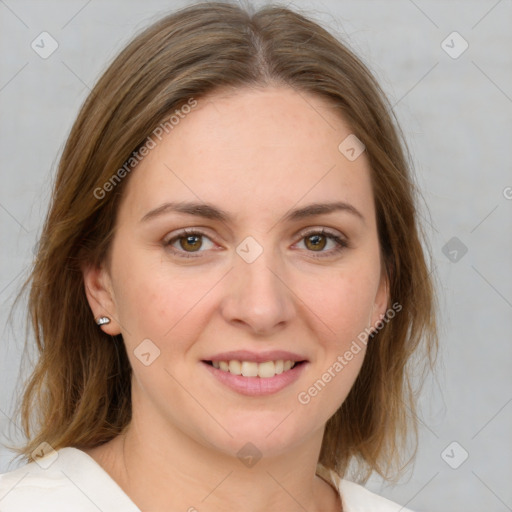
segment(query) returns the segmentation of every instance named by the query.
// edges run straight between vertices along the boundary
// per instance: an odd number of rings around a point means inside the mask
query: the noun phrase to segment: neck
[[[212,512],[232,510],[244,510],[248,512],[267,512],[271,510],[286,510],[292,512],[341,511],[338,493],[316,474],[316,470],[323,432],[319,431],[295,448],[272,457],[263,457],[256,462],[248,456],[235,457],[198,442],[181,430],[168,426],[164,431],[153,422],[140,422],[134,413],[131,424],[124,433],[108,443],[88,452],[114,479],[140,510],[175,512]]]

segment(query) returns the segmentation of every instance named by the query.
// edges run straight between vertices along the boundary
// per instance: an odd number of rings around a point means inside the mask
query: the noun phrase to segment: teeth
[[[259,364],[258,366],[257,373],[260,378],[270,378],[274,376],[275,376],[275,364],[272,360],[268,362],[264,362]]]
[[[229,372],[236,375],[240,375],[242,372],[241,364],[239,361],[233,360],[231,361],[229,361]]]
[[[252,362],[247,362],[243,361],[245,362],[241,362],[241,374],[245,377],[257,377],[258,375],[258,363]]]
[[[290,360],[283,361],[285,360],[270,361],[259,363],[247,361],[229,360],[231,361],[212,361],[212,365],[217,369],[237,375],[241,375],[245,377],[251,377],[270,378],[289,370],[294,367],[296,363]]]

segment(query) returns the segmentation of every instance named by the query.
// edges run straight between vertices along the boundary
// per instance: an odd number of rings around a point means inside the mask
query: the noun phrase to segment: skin
[[[99,268],[84,268],[87,296],[94,316],[108,315],[113,322],[100,328],[111,335],[122,333],[133,370],[132,389],[133,418],[125,433],[99,447],[86,450],[115,480],[141,510],[164,511],[212,511],[244,509],[249,512],[342,510],[337,492],[315,474],[325,424],[344,401],[358,374],[365,354],[365,346],[306,406],[298,402],[297,394],[308,389],[347,350],[357,335],[378,321],[387,309],[387,283],[382,268],[369,166],[365,153],[351,163],[337,148],[352,130],[326,100],[282,86],[215,93],[198,100],[198,104],[144,159],[130,177],[121,204],[109,260]],[[241,349],[255,351],[283,349],[304,355],[308,362],[298,381],[271,396],[247,397],[223,386],[205,368],[201,360],[216,353]],[[233,218],[226,222],[171,211],[142,223],[144,214],[168,201],[200,201],[227,211]],[[285,213],[310,203],[345,201],[360,211],[363,219],[345,210],[292,221],[284,220]],[[194,257],[181,257],[164,244],[184,228],[199,228],[206,236],[192,241],[199,251],[191,250],[186,238],[175,239],[172,248]],[[143,339],[149,339],[160,349],[160,355],[147,367],[133,353]],[[237,254],[236,247],[250,235],[264,251],[250,264]],[[320,237],[319,249],[306,234],[323,228],[347,240],[349,246],[335,254],[336,241]],[[257,447],[263,457],[251,468],[242,464],[236,454],[248,441]]]

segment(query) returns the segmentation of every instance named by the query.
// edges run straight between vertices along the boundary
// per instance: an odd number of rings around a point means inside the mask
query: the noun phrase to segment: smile
[[[285,360],[278,359],[274,361],[264,361],[260,362],[235,360],[201,361],[203,366],[218,383],[240,394],[253,397],[271,395],[280,391],[296,382],[310,363],[305,360],[301,361]]]
[[[295,365],[301,363],[290,360],[281,360],[260,362],[231,360],[229,361],[208,361],[214,368],[219,369],[224,372],[228,372],[234,375],[240,375],[244,377],[249,377],[270,378],[288,371],[295,367]]]

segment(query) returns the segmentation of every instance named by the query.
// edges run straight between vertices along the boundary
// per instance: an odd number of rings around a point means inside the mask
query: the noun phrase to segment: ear
[[[96,322],[97,318],[106,316],[110,319],[109,323],[98,326],[106,333],[113,336],[121,333],[120,325],[117,319],[117,311],[115,299],[110,276],[104,266],[83,265],[82,271],[86,296],[93,315],[92,321]]]
[[[374,330],[377,323],[385,317],[386,312],[388,308],[389,298],[389,280],[386,271],[382,269],[380,281],[372,311],[370,328]]]

